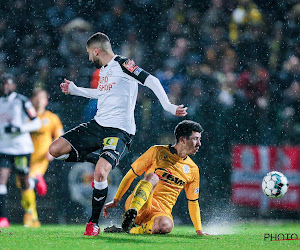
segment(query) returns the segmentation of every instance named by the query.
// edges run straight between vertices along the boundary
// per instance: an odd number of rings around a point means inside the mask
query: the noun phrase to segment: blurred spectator
[[[212,0],[210,4],[211,4],[209,8],[204,14],[202,18],[201,26],[201,30],[207,35],[209,35],[212,28],[218,26],[226,27],[226,26],[229,21],[224,9],[224,0]]]
[[[236,96],[237,100],[235,108],[239,116],[236,120],[238,125],[240,128],[239,134],[241,137],[241,142],[251,144],[263,144],[270,139],[267,133],[269,124],[267,118],[267,114],[269,106],[269,75],[266,69],[264,68],[256,62],[251,62],[246,70],[242,72],[237,81],[237,89]]]
[[[300,82],[295,80],[290,86],[284,93],[284,107],[279,113],[279,134],[280,142],[284,144],[288,144],[299,145],[300,141],[300,86]]]
[[[243,68],[246,68],[247,64],[252,61],[256,61],[265,67],[269,66],[268,65],[268,61],[269,49],[268,38],[264,31],[264,26],[260,23],[250,24],[246,31],[240,36],[239,41],[236,46],[237,53]]]
[[[282,70],[279,72],[278,81],[278,94],[281,95],[282,91],[283,91],[290,86],[291,83],[295,80],[300,79],[300,60],[299,58],[295,56],[291,56],[285,61],[284,62],[282,66]]]
[[[236,9],[234,9],[231,16],[231,20],[229,26],[229,36],[233,44],[234,43],[235,44],[239,42],[240,38],[244,33],[248,31],[249,27],[252,25],[258,24],[262,24],[263,20],[262,15],[257,6],[252,0],[238,0],[238,5]]]
[[[135,61],[135,63],[139,65],[143,65],[144,55],[143,55],[145,50],[143,44],[137,39],[137,35],[135,31],[131,30],[132,31],[128,31],[127,35],[127,39],[124,41],[123,42],[121,46],[121,54],[126,57],[131,58]]]
[[[64,26],[62,39],[59,45],[59,51],[62,56],[64,61],[66,65],[75,65],[79,68],[87,67],[87,63],[86,56],[87,58],[86,43],[87,39],[92,35],[92,25],[88,22],[81,18],[75,18]]]
[[[47,8],[46,14],[50,27],[49,26],[49,31],[54,37],[56,41],[59,41],[64,25],[68,23],[70,21],[75,17],[75,12],[72,7],[67,4],[67,0],[56,0],[54,1],[53,2],[53,6],[51,6],[48,10]]]
[[[288,43],[289,46],[293,46],[294,43],[299,39],[300,39],[300,28],[299,30],[300,24],[300,3],[296,4],[290,9],[290,10],[287,16],[286,28],[286,32],[285,33]]]
[[[286,43],[283,32],[283,26],[282,22],[279,22],[279,21],[274,24],[272,32],[272,36],[269,40],[270,55],[269,58],[269,68],[272,73],[274,73],[279,70],[284,60],[285,54],[287,49],[286,44]]]
[[[236,65],[236,63],[234,59],[234,57],[226,57],[222,59],[221,64],[220,70],[215,72],[214,75],[216,79],[217,79],[220,86],[220,92],[218,98],[219,102],[223,104],[224,106],[228,107],[232,107],[234,103],[234,97],[236,88],[235,84],[237,79],[237,74],[235,69]]]
[[[115,49],[118,54],[120,54],[120,50],[122,42],[124,41],[124,37],[126,37],[126,33],[131,29],[135,30],[135,26],[134,17],[124,7],[121,1],[115,1],[112,6],[110,11],[105,13],[102,12],[100,7],[96,15],[99,18],[96,22],[96,29],[106,34],[110,37],[112,45]]]

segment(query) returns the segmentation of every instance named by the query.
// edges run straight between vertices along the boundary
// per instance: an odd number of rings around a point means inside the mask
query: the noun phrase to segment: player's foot
[[[99,235],[100,231],[100,226],[99,228],[98,224],[90,222],[88,224],[87,222],[86,228],[86,232],[85,230],[84,235],[92,236],[96,236]]]
[[[0,228],[10,227],[10,225],[8,219],[5,217],[0,217]]]
[[[47,185],[42,175],[39,175],[36,177],[38,181],[36,185],[36,190],[38,195],[41,196],[45,196],[47,192]]]
[[[134,226],[134,222],[136,218],[137,214],[137,210],[135,209],[130,209],[128,210],[124,213],[123,218],[122,226],[123,232],[129,232],[132,227]]]
[[[124,230],[120,227],[116,227],[115,225],[108,227],[104,229],[104,232],[107,233],[122,233],[123,231]]]
[[[40,223],[38,219],[34,219],[32,218],[32,214],[30,212],[26,212],[24,215],[23,220],[23,224],[25,227],[29,227],[36,228],[40,227]]]

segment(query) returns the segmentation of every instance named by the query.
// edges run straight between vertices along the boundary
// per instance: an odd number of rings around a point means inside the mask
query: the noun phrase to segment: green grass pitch
[[[263,240],[265,234],[295,234],[300,238],[300,223],[272,223],[268,222],[264,223],[246,223],[230,226],[207,227],[208,231],[213,232],[223,231],[223,234],[204,236],[197,236],[194,231],[193,227],[181,226],[176,226],[170,234],[166,235],[141,235],[117,234],[100,233],[99,237],[93,237],[83,236],[85,225],[69,225],[65,226],[55,225],[44,225],[40,228],[25,228],[21,225],[13,225],[9,228],[2,228],[0,234],[0,249],[39,249],[43,248],[50,249],[129,249],[163,249],[167,250],[176,249],[283,249],[287,248],[292,249],[300,249],[300,240],[270,241],[270,239]]]

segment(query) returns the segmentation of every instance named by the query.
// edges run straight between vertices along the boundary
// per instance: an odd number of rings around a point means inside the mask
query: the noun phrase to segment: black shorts
[[[0,154],[0,168],[8,168],[12,169],[14,168],[18,174],[20,174],[24,175],[29,173],[29,170],[30,154],[24,155],[16,155],[18,156],[12,155]]]
[[[117,128],[105,127],[100,126],[94,119],[89,122],[80,124],[80,125],[68,131],[64,135],[60,136],[67,141],[75,151],[77,156],[77,161],[84,161],[86,155],[98,150],[100,150],[100,156],[108,161],[113,167],[117,166],[119,162],[128,151],[132,142],[133,136]]]

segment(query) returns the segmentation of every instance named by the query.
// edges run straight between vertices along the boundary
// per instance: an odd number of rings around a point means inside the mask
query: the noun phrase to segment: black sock
[[[98,223],[101,211],[105,203],[105,199],[106,201],[108,191],[108,187],[104,188],[106,189],[99,190],[94,188],[93,192],[92,205],[92,215],[90,219],[89,218],[89,222]]]
[[[65,160],[63,161],[68,162],[78,162],[78,158],[76,152],[75,153],[74,149],[72,149],[69,154],[69,157]]]
[[[6,198],[7,195],[5,194],[0,194],[0,217],[7,217],[6,212],[6,206],[5,202]]]

